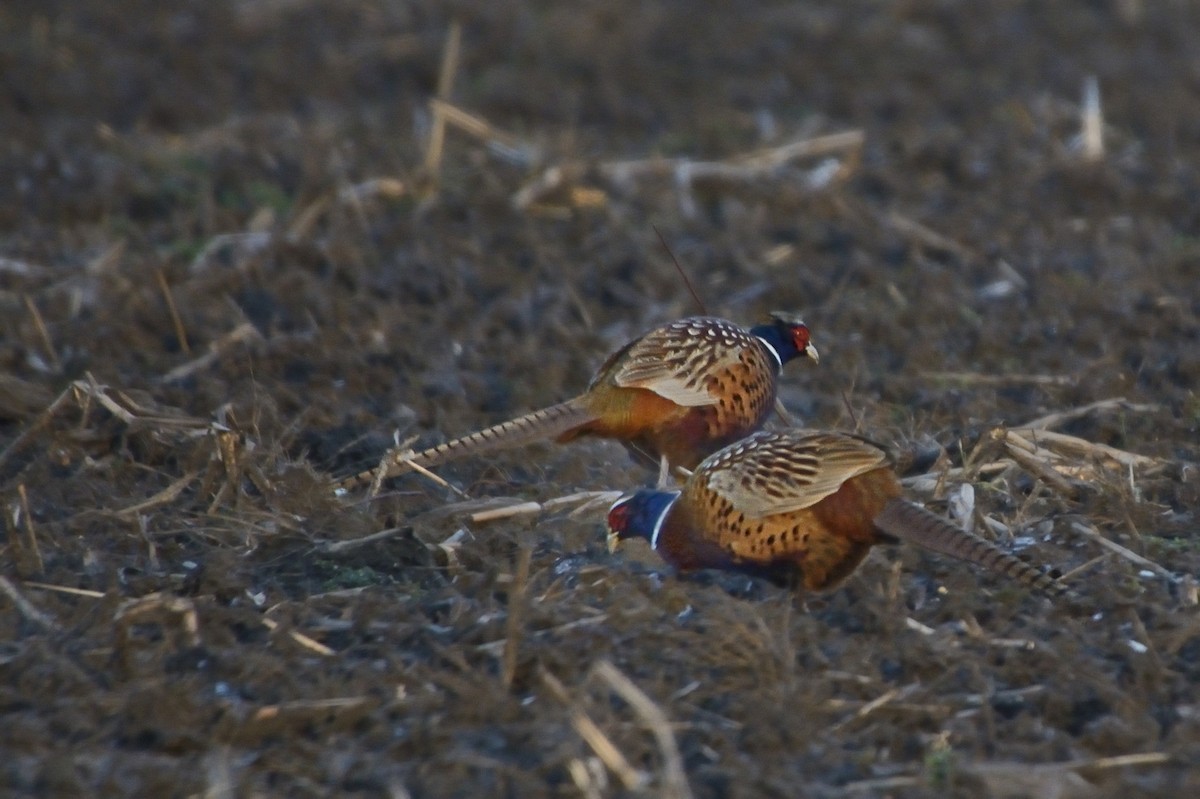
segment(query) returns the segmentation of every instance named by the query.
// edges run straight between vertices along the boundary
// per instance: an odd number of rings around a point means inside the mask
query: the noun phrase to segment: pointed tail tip
[[[1070,588],[1050,574],[987,541],[963,529],[931,511],[906,500],[895,499],[887,504],[876,520],[877,527],[884,533],[899,539],[976,565],[1009,578],[1054,598],[1062,598],[1073,594]]]
[[[388,480],[413,471],[428,475],[428,468],[458,459],[486,454],[512,448],[538,440],[555,438],[596,420],[589,408],[577,397],[418,451],[406,445],[391,449],[377,467],[335,480],[333,490],[336,496],[343,496],[348,492],[374,485],[377,481]]]
[[[1053,598],[1062,598],[1072,593],[1070,586],[1060,581],[1056,569],[1044,570],[1033,564],[1027,562],[1010,553],[1004,551],[989,542],[979,539],[990,550],[983,555],[991,559],[999,559],[996,563],[996,570],[1028,587]]]
[[[378,473],[378,469],[372,469],[340,478],[333,478],[331,486],[331,491],[335,497],[343,498],[353,491],[372,485]],[[395,476],[389,472],[384,478]]]
[[[1055,577],[1032,566],[1028,566],[1032,572],[1028,579],[1021,580],[1030,587],[1054,599],[1061,599],[1069,597],[1075,594],[1072,588]]]

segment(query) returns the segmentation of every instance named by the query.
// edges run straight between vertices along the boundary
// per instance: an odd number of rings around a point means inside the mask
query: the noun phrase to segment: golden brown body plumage
[[[690,317],[653,329],[608,357],[583,395],[420,452],[397,453],[387,471],[388,477],[418,466],[423,467],[549,438],[564,442],[591,435],[618,440],[653,464],[664,457],[670,465],[690,469],[714,451],[762,427],[775,402],[778,375],[784,363],[800,355],[818,360],[806,325],[797,318],[776,313],[771,322],[748,330],[725,320],[711,317]],[[340,482],[341,489],[367,484],[376,478],[376,471],[367,471]]]
[[[618,501],[609,513],[610,541],[636,536],[646,537],[664,559],[681,569],[712,568],[734,569],[817,590],[829,589],[851,574],[873,545],[902,539],[980,565],[1051,593],[1062,593],[1062,586],[1030,565],[902,498],[902,491],[885,450],[864,438],[841,433],[795,430],[778,433],[758,433],[721,450],[702,462],[679,492],[642,491]]]
[[[705,456],[759,429],[769,414],[775,401],[779,363],[752,332],[721,319],[697,317],[685,319],[651,331],[612,355],[600,369],[585,393],[575,400],[587,408],[593,419],[558,435],[559,442],[590,435],[618,439],[654,461],[664,455],[671,464],[692,470]],[[814,359],[816,351],[806,344]]]

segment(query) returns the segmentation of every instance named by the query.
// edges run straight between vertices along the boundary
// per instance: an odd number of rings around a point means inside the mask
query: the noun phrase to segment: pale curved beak
[[[819,364],[819,353],[813,344],[809,343],[804,350],[804,354],[812,360],[815,364]]]
[[[608,550],[610,554],[616,552],[620,545],[620,538],[618,533],[610,527],[607,531],[606,541]]]

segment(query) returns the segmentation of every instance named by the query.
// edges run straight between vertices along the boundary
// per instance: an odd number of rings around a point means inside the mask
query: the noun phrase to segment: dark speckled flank
[[[657,535],[654,547],[665,560],[680,569],[719,568],[764,575],[814,591],[831,589],[854,571],[873,545],[901,540],[973,563],[1050,594],[1063,594],[1063,586],[1041,571],[901,497],[901,488],[884,450],[865,439],[846,434],[797,430],[780,433],[757,433],[710,456],[690,475],[676,501],[666,503],[663,492],[643,491],[617,502],[609,516],[610,540]]]

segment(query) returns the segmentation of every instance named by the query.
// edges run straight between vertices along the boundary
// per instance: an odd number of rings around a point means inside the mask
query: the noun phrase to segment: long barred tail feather
[[[1054,596],[1062,596],[1068,592],[1066,587],[1052,577],[989,542],[962,529],[930,511],[902,499],[892,499],[875,519],[875,524],[881,532],[910,543],[981,566],[989,570],[1012,578],[1028,586]]]
[[[415,453],[410,450],[394,452],[388,465],[385,478],[398,476],[412,470],[413,466],[430,467],[460,458],[471,457],[523,445],[534,441],[554,438],[595,419],[594,415],[576,398],[519,417]],[[379,469],[371,469],[346,478],[336,483],[339,490],[350,490],[373,484]]]

